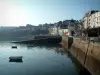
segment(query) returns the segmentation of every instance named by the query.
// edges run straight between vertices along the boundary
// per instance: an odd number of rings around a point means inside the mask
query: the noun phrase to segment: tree
[[[29,24],[28,24],[25,26],[30,28],[34,26],[30,24]]]
[[[62,25],[63,22],[61,21],[58,22],[58,27]]]

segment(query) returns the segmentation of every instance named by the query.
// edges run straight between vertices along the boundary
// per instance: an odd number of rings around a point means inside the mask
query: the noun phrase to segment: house
[[[58,35],[57,28],[57,26],[50,26],[49,29],[49,34],[52,35]]]
[[[60,36],[64,35],[68,35],[68,26],[63,24],[58,28],[59,32],[59,35],[62,35]]]
[[[90,10],[92,11],[88,11],[84,16],[82,20],[83,22],[83,24],[85,29],[90,28],[92,28],[97,27],[95,28],[100,27],[100,11],[96,10]]]

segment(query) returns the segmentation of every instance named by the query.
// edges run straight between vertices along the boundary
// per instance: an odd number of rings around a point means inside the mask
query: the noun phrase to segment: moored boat
[[[22,60],[23,57],[21,56],[12,56],[8,58],[11,60]]]
[[[12,46],[12,48],[17,48],[17,46]]]

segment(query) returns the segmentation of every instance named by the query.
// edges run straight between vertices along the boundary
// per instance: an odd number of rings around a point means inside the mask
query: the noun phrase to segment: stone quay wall
[[[62,45],[76,58],[89,72],[93,75],[100,75],[100,44],[99,43],[93,42],[85,41],[79,38],[73,38],[73,43],[71,40],[69,40],[69,37],[65,36],[63,36],[62,39]],[[70,48],[68,50],[68,46],[70,42],[71,41],[72,43],[72,44]]]

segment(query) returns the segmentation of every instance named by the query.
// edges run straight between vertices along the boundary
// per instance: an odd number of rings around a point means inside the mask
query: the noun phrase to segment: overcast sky
[[[47,23],[51,23],[56,22],[62,20],[69,19],[74,18],[72,19],[76,19],[78,20],[82,18],[87,11],[92,10],[100,10],[100,0],[0,0],[0,26],[19,26],[29,24],[35,25]]]

